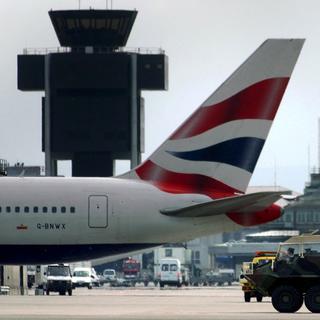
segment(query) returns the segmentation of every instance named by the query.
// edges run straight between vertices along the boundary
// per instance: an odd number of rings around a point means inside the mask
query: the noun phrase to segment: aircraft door
[[[89,201],[88,208],[89,206],[88,223],[89,227],[94,228],[106,228],[108,225],[108,197],[105,195],[91,195],[93,196],[89,196]]]

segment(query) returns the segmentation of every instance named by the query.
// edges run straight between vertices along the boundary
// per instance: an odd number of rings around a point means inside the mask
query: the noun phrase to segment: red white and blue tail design
[[[172,193],[202,193],[214,198],[245,192],[270,129],[303,44],[304,40],[300,39],[271,39],[264,42],[179,128],[142,164],[121,177],[139,179],[148,181],[164,191]]]

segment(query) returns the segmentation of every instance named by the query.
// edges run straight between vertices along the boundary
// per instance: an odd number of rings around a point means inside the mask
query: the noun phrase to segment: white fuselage
[[[165,243],[186,241],[204,235],[233,230],[240,227],[224,215],[202,218],[189,218],[171,217],[161,214],[160,210],[186,207],[195,204],[213,200],[206,196],[194,194],[181,195],[162,192],[152,185],[142,181],[129,180],[114,178],[8,178],[0,178],[0,263],[43,263],[89,259],[118,254],[160,245]]]

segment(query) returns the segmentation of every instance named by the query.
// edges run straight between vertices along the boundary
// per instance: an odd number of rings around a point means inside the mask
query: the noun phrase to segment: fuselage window
[[[9,213],[11,212],[11,207],[9,206],[6,207],[6,212]]]
[[[48,211],[48,207],[43,207],[42,209],[43,213],[47,213]]]
[[[70,207],[70,213],[75,213],[75,207]]]
[[[57,211],[57,207],[52,207],[52,213],[56,213]]]
[[[15,209],[15,213],[19,213],[20,211],[20,207],[16,206]]]
[[[38,207],[36,205],[34,208],[33,206],[33,211],[34,213],[38,213]]]
[[[61,207],[61,213],[66,213],[66,207]]]
[[[27,206],[24,207],[24,212],[27,213],[29,213],[29,207]]]

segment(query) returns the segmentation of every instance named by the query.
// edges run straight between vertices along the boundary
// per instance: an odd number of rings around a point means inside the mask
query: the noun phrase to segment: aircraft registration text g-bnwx
[[[22,177],[16,178],[4,177],[0,179],[0,264],[40,264],[86,260],[122,254],[170,243],[184,242],[204,235],[235,230],[243,226],[250,226],[265,223],[280,217],[283,209],[273,203],[281,197],[281,192],[264,192],[245,194],[248,185],[304,42],[302,39],[269,39],[262,44],[152,155],[138,167],[125,174],[112,178],[66,178],[48,177],[30,178]]]

